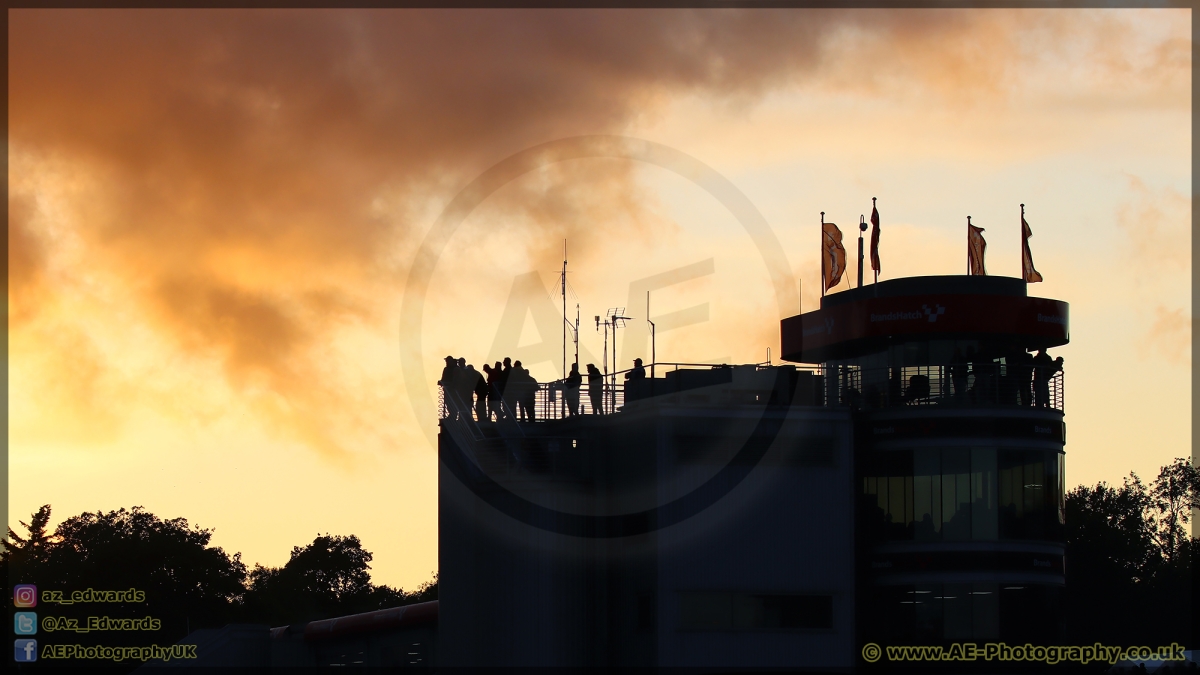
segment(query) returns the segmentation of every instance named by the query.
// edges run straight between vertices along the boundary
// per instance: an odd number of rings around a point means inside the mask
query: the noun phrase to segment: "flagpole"
[[[874,256],[873,258],[872,266],[873,268],[873,275],[874,279],[873,283],[878,283],[878,270],[874,270]],[[874,197],[872,198],[873,206],[873,215],[877,213],[876,208],[876,198]],[[873,250],[873,256],[877,255],[877,250]],[[874,235],[874,229],[873,231],[873,237]],[[873,226],[874,228],[874,221]]]
[[[1021,214],[1021,225],[1020,229],[1021,247],[1021,275],[1024,282],[1028,285],[1028,280],[1025,271],[1026,248],[1025,231],[1024,208],[1024,204],[1020,204]]]
[[[967,215],[968,233],[967,231],[968,237],[967,257],[968,267],[967,274],[971,275],[970,257],[971,255],[971,233],[970,229],[971,223],[970,224],[971,217]]]
[[[820,212],[821,218],[821,243],[820,247],[821,265],[821,280],[822,298],[825,294],[826,274],[825,268],[826,262],[824,240],[824,218],[825,212]]]
[[[864,247],[863,234],[867,228],[865,221],[865,216],[860,214],[860,224],[859,228],[860,232],[858,240],[858,264],[857,287],[861,288],[863,281]]]

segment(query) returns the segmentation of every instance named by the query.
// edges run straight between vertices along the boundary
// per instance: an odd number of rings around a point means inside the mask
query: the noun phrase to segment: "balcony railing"
[[[901,406],[998,406],[1033,407],[1064,411],[1063,374],[1061,370],[1050,372],[1044,383],[1035,377],[1035,369],[1012,366],[997,362],[954,366],[946,365],[869,368],[859,368],[855,366],[831,366],[826,369],[828,391],[825,401],[867,409],[874,409]]]
[[[965,366],[944,365],[866,368],[851,366],[799,368],[794,391],[788,392],[787,402],[796,405],[855,408],[869,410],[906,406],[1023,407],[1064,410],[1063,372],[1053,372],[1044,384],[1038,385],[1031,369],[986,362]],[[524,406],[519,392],[510,392],[501,399],[481,401],[463,392],[457,394],[439,386],[439,417],[474,424],[478,422],[539,422],[579,416],[609,415],[627,408],[626,370],[607,375],[602,384],[591,385],[585,380],[575,395],[569,396],[563,380],[537,384],[536,389],[526,392]],[[759,405],[776,399],[770,387],[739,387],[732,377],[713,384],[724,394],[716,396],[700,393],[713,371],[732,372],[737,368],[764,370],[763,365],[731,367],[708,364],[658,364],[654,370],[672,373],[668,377],[648,378],[629,389],[629,403],[644,401],[684,405],[694,404]],[[591,386],[597,386],[595,399]],[[679,370],[693,371],[679,375]]]

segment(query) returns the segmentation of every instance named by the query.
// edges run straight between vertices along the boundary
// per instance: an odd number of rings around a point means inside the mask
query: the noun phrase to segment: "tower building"
[[[1068,304],[1029,296],[1021,279],[978,276],[941,276],[896,279],[824,297],[818,310],[784,320],[780,328],[784,359],[821,365],[828,400],[854,409],[858,631],[862,642],[928,644],[944,641],[1044,641],[1062,636],[1060,597],[1064,583],[1064,414],[1061,364],[1042,354],[1032,360],[1027,353],[1068,343]]]

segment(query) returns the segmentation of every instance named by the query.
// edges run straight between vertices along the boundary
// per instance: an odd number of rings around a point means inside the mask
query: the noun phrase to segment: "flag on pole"
[[[1023,277],[1026,283],[1042,282],[1044,277],[1035,269],[1029,245],[1029,239],[1032,235],[1031,229],[1025,219],[1024,214],[1024,206],[1022,203],[1021,208],[1022,240],[1022,255]]]
[[[986,230],[970,224],[970,218],[968,215],[968,261],[969,275],[978,275],[982,276],[986,275],[984,260],[986,248],[986,242],[981,234]]]
[[[880,219],[877,209],[874,204],[876,198],[873,198],[873,209],[871,218],[872,228],[870,243],[870,250],[871,266],[876,275],[881,271],[881,267],[879,255],[880,225]]]
[[[824,289],[827,291],[838,284],[846,268],[846,253],[842,243],[842,233],[834,223],[822,223],[823,235],[823,248],[822,255],[824,282]]]

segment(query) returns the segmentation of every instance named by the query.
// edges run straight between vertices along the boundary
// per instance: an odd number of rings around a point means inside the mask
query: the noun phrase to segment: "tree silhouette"
[[[372,554],[364,549],[356,536],[332,536],[327,534],[317,536],[312,543],[304,547],[294,547],[288,562],[282,568],[269,568],[257,565],[249,574],[243,617],[277,626],[375,610],[409,603],[414,600],[401,590],[371,584],[369,573]]]
[[[184,517],[164,521],[140,507],[115,511],[79,514],[60,523],[52,537],[44,533],[52,508],[43,505],[25,527],[30,533],[23,538],[10,530],[10,541],[3,543],[2,559],[10,583],[36,583],[40,591],[123,590],[136,589],[144,592],[145,602],[104,606],[104,614],[134,618],[150,615],[162,621],[159,639],[176,640],[197,627],[220,627],[234,616],[244,590],[243,581],[246,571],[238,553],[230,557],[221,548],[209,546],[213,531],[190,526]],[[125,638],[144,641],[144,637],[114,633],[104,639],[115,645]]]
[[[3,549],[0,553],[0,559],[4,566],[4,570],[11,583],[33,583],[38,570],[47,560],[52,539],[45,533],[51,514],[51,505],[43,505],[31,518],[30,523],[19,521],[28,533],[27,537],[21,537],[10,527],[8,531],[8,542],[0,542]]]
[[[1181,458],[1164,467],[1149,488],[1132,472],[1119,488],[1100,483],[1093,487],[1080,486],[1066,494],[1066,607],[1068,632],[1077,645],[1098,641],[1127,644],[1189,643],[1191,620],[1191,559],[1197,543],[1184,529],[1200,494],[1200,475],[1191,461]]]
[[[371,582],[369,572],[372,555],[356,536],[318,535],[310,545],[293,548],[289,561],[280,569],[257,565],[248,573],[238,554],[228,555],[221,548],[210,546],[212,531],[190,526],[185,518],[162,520],[140,507],[72,516],[59,524],[53,535],[47,534],[52,508],[45,504],[23,526],[28,534],[22,536],[10,528],[8,542],[0,542],[0,570],[11,584],[36,583],[40,590],[142,590],[146,596],[145,605],[122,608],[137,618],[149,614],[163,621],[162,637],[178,638],[197,628],[218,627],[233,621],[286,625],[437,599],[437,575],[412,593]]]

